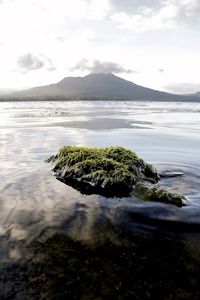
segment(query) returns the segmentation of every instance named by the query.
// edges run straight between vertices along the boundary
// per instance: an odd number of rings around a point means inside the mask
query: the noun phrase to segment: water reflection
[[[199,153],[200,142],[196,134],[200,124],[197,117],[200,110],[200,104],[159,103],[101,102],[57,102],[23,103],[0,103],[1,124],[7,126],[7,129],[1,128],[1,138],[0,163],[1,171],[0,178],[2,183],[1,188],[1,225],[9,227],[12,223],[18,225],[27,220],[31,223],[38,224],[38,229],[42,225],[54,225],[61,220],[63,211],[70,213],[69,204],[74,205],[78,198],[85,202],[87,197],[79,194],[60,183],[56,182],[44,165],[43,161],[60,147],[64,145],[110,146],[119,144],[134,150],[147,161],[153,162],[160,172],[172,174],[179,172],[183,176],[165,178],[161,179],[161,184],[171,190],[184,194],[189,200],[190,205],[178,214],[178,219],[185,218],[185,214],[189,214],[192,223],[192,215],[197,223],[196,208],[199,212],[199,172],[200,168]],[[166,126],[166,119],[170,120],[169,127],[174,125],[173,113],[183,115],[182,122],[190,124],[187,131],[180,132],[175,125],[172,131],[163,131],[162,126]],[[91,196],[93,205],[89,205],[89,211],[93,210],[96,197],[101,202],[97,196]],[[148,204],[140,202],[141,210],[146,207],[150,216],[152,210],[148,209]],[[156,217],[162,218],[161,209]],[[20,123],[22,128],[12,129]],[[42,125],[37,123],[38,119],[42,119]],[[72,214],[76,211],[71,207]],[[167,117],[161,118],[162,113]],[[192,130],[195,122],[195,131]],[[134,121],[137,126],[132,126]],[[35,127],[36,122],[40,127]]]
[[[200,104],[157,103],[103,102],[83,102],[39,103],[0,103],[0,178],[1,182],[0,207],[0,299],[7,299],[94,299],[157,299],[159,294],[161,299],[199,299],[200,243],[199,239],[200,209],[199,197],[200,193],[199,180],[200,175],[199,149],[200,145],[199,134],[200,124],[199,120]],[[74,145],[99,146],[122,145],[135,151],[148,162],[153,162],[160,173],[169,174],[168,178],[162,178],[161,183],[170,190],[182,193],[189,199],[190,206],[181,209],[168,205],[157,203],[143,202],[135,198],[106,198],[96,195],[84,195],[60,182],[53,176],[48,166],[44,165],[44,160],[64,145]],[[180,122],[176,124],[175,115]],[[179,274],[185,274],[184,279]],[[173,178],[173,174],[180,175]]]

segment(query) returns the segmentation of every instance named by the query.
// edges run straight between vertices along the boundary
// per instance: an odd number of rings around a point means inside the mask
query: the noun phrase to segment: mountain
[[[195,93],[196,96],[199,97],[200,97],[200,92]]]
[[[83,77],[67,77],[55,84],[44,86],[36,87],[23,91],[15,93],[10,94],[9,97],[10,100],[16,99],[23,100],[94,100],[145,100],[157,101],[161,100],[166,101],[186,101],[199,100],[199,97],[187,96],[182,96],[154,90],[149,88],[144,87],[118,77],[111,73],[93,73]]]

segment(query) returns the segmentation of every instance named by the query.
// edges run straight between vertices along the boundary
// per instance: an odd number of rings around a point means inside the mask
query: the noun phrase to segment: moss
[[[129,150],[122,147],[114,147],[102,148],[86,147],[64,146],[59,151],[56,155],[50,157],[48,161],[57,161],[61,163],[60,167],[61,166],[65,164],[69,166],[73,166],[74,164],[82,162],[88,159],[92,159],[94,160],[98,159],[99,161],[103,159],[111,159],[116,162],[123,164],[128,165],[137,161],[142,161],[135,153]]]
[[[187,199],[183,196],[176,193],[174,193],[170,192],[163,188],[157,185],[153,186],[150,186],[141,182],[139,182],[135,184],[133,188],[132,194],[145,201],[149,201],[160,202],[166,203],[173,204],[180,207],[185,206],[187,202]]]
[[[71,185],[83,193],[97,193],[109,196],[128,196],[132,193],[144,200],[158,201],[170,203],[180,206],[182,205],[185,199],[177,194],[170,193],[159,187],[152,185],[158,182],[158,175],[156,170],[151,165],[146,163],[133,152],[120,146],[103,148],[67,146],[63,146],[58,152],[58,153],[50,157],[47,161],[52,163],[54,167],[53,170],[55,173],[57,178],[66,183]]]

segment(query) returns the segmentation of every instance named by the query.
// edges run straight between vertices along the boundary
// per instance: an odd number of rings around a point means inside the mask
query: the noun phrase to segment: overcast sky
[[[187,93],[200,91],[200,0],[0,0],[0,89],[15,88],[19,89],[56,82],[67,76],[83,76],[91,72],[110,72],[141,85],[157,89],[180,93]]]

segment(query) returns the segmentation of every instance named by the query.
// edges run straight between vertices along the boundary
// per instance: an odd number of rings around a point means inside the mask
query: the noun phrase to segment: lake
[[[0,188],[0,299],[158,299],[200,299],[200,159],[199,155],[200,143],[200,103],[94,101],[50,102],[0,102]],[[82,195],[77,191],[57,180],[51,171],[51,167],[43,161],[56,152],[62,145],[94,146],[98,147],[121,145],[134,151],[146,161],[153,164],[161,174],[170,174],[167,178],[161,179],[160,184],[172,191],[182,193],[188,200],[188,206],[182,208],[160,203],[144,202],[136,198],[105,198],[99,195]]]

